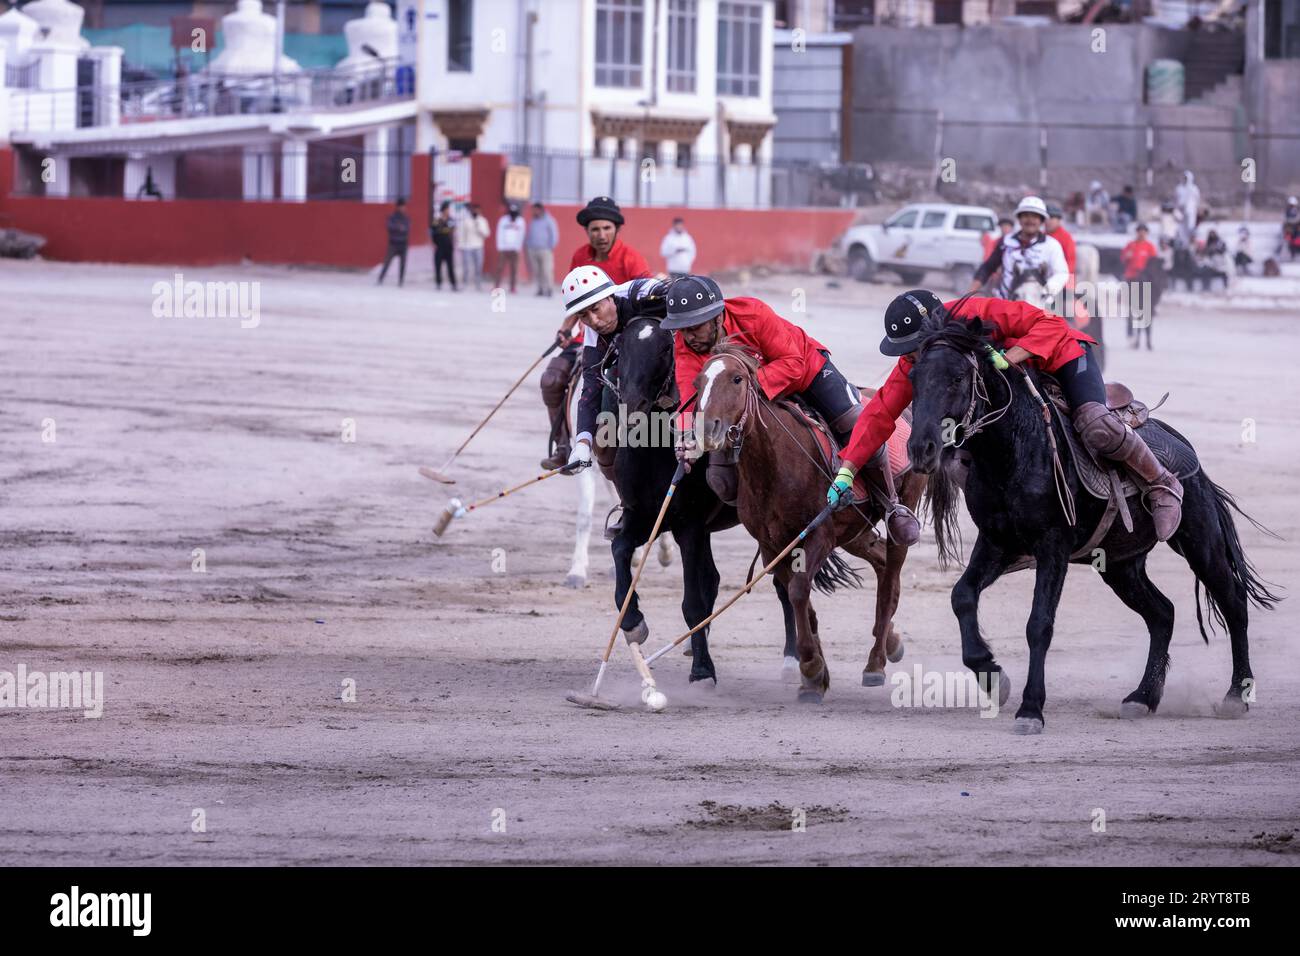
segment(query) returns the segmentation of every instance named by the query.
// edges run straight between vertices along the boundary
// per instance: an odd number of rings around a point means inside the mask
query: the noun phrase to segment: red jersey
[[[1147,240],[1134,240],[1125,246],[1121,253],[1121,259],[1125,267],[1123,279],[1130,280],[1135,279],[1140,275],[1150,259],[1157,256],[1158,252],[1154,245]]]
[[[593,265],[602,269],[616,285],[640,278],[648,278],[652,276],[645,259],[640,253],[616,238],[606,261],[598,261],[595,257],[595,251],[589,243],[578,247],[573,254],[570,263],[570,270],[586,265]]]
[[[739,343],[754,350],[761,357],[757,378],[765,395],[771,400],[806,390],[826,363],[825,348],[798,326],[779,316],[764,302],[749,296],[724,299],[723,332]],[[695,394],[694,380],[711,356],[697,353],[688,347],[681,335],[674,336],[675,372],[679,395],[684,403]]]
[[[1063,318],[1023,302],[987,298],[966,300],[962,309],[961,318],[979,317],[996,329],[994,340],[1002,349],[1018,345],[1033,354],[1035,364],[1046,371],[1053,372],[1084,353],[1081,342],[1096,343],[1087,334],[1069,326]],[[845,463],[858,470],[892,434],[897,420],[912,400],[913,390],[909,375],[914,364],[907,355],[900,358],[882,386],[867,404],[854,427],[851,441],[842,454]],[[944,307],[951,310],[956,302],[948,302]]]
[[[1075,283],[1076,265],[1076,243],[1070,233],[1063,226],[1058,228],[1053,232],[1049,233],[1050,237],[1056,240],[1061,245],[1067,265],[1069,276],[1065,288],[1073,288]]]

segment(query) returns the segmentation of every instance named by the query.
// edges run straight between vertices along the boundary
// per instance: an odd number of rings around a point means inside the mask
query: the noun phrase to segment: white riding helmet
[[[1044,202],[1039,196],[1025,196],[1016,209],[1014,215],[1017,217],[1023,213],[1031,213],[1039,215],[1045,222],[1048,217],[1047,209]]]
[[[566,275],[561,286],[561,290],[567,318],[597,302],[614,294],[615,285],[608,275],[599,267],[588,265],[575,268]]]

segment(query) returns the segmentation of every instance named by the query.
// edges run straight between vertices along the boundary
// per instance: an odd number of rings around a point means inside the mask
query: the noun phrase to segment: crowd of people
[[[495,274],[486,277],[492,288],[506,289],[512,294],[517,293],[522,274],[535,286],[535,296],[548,297],[554,292],[555,250],[560,242],[559,225],[542,202],[531,202],[526,218],[519,203],[509,202],[493,230],[478,203],[443,201],[429,227],[433,258],[435,288],[442,290],[445,277],[451,292],[472,285],[477,292],[483,290],[485,251],[490,241],[496,249]],[[387,248],[377,283],[382,284],[392,263],[398,261],[398,286],[404,283],[411,228],[404,197],[398,199],[386,220]],[[686,229],[684,220],[677,216],[659,246],[666,276],[690,274],[697,254],[695,240]],[[591,228],[580,211],[578,221],[588,233],[588,240],[594,249],[603,249],[604,235],[592,236]],[[603,202],[617,211],[613,200],[603,196],[592,202]],[[598,231],[608,231],[612,226],[600,226]]]

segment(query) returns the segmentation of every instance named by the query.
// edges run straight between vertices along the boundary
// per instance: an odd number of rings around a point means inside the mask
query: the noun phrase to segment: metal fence
[[[624,205],[753,208],[853,205],[857,198],[853,188],[868,185],[869,171],[862,165],[792,163],[741,163],[721,161],[715,157],[698,157],[683,153],[668,164],[652,157],[608,156],[581,151],[507,146],[504,151],[511,163],[530,167],[534,200],[564,203],[584,203],[593,195],[608,195]]]
[[[943,182],[944,163],[954,166],[956,179],[1013,187],[1026,185],[1057,196],[1084,189],[1093,177],[1109,184],[1130,183],[1139,188],[1157,186],[1191,168],[1204,191],[1225,197],[1242,195],[1252,187],[1285,189],[1292,165],[1279,160],[1300,148],[1300,129],[1263,129],[1243,121],[1233,124],[979,120],[951,117],[938,110],[855,106],[855,154],[876,165],[891,164],[924,172],[931,182]],[[1245,159],[1251,159],[1252,182],[1243,176]]]

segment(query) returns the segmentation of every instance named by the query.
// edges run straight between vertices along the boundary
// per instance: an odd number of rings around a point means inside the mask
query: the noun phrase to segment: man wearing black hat
[[[675,374],[683,406],[695,394],[695,379],[705,367],[710,351],[725,338],[750,349],[759,357],[758,383],[769,400],[797,395],[820,414],[842,445],[847,442],[863,409],[858,389],[849,383],[830,360],[830,352],[798,326],[777,315],[766,303],[751,297],[724,298],[716,282],[707,277],[691,275],[675,279],[667,290],[667,316],[660,327],[676,331],[674,347]],[[886,453],[869,460],[870,476],[886,507],[890,537],[909,546],[919,538],[919,524],[913,514],[898,501]],[[735,504],[737,493],[736,457],[712,451],[706,477],[711,488],[725,502]],[[685,413],[678,456],[687,466],[695,444]]]
[[[835,504],[850,491],[859,463],[867,461],[893,432],[897,419],[914,398],[911,378],[914,356],[928,335],[952,320],[980,319],[999,349],[990,348],[990,360],[1001,369],[1027,361],[1056,377],[1071,408],[1074,425],[1083,442],[1098,455],[1123,464],[1147,484],[1147,503],[1160,541],[1173,536],[1181,519],[1182,485],[1158,460],[1139,434],[1107,407],[1104,381],[1090,351],[1096,340],[1067,324],[1063,318],[1027,303],[993,298],[973,299],[968,296],[944,304],[932,291],[917,289],[896,297],[885,312],[885,336],[880,345],[882,354],[898,357],[898,363],[857,420],[851,440],[842,453],[843,466],[827,493],[828,503]]]
[[[571,257],[570,272],[583,266],[597,266],[617,285],[652,276],[644,257],[617,237],[625,218],[611,197],[595,197],[577,214],[577,222],[586,230],[588,242],[577,248]],[[551,426],[549,456],[540,463],[545,470],[561,467],[569,460],[571,440],[564,400],[576,365],[579,337],[573,334],[576,318],[568,315],[556,335],[563,351],[549,362],[541,380],[541,390]]]

